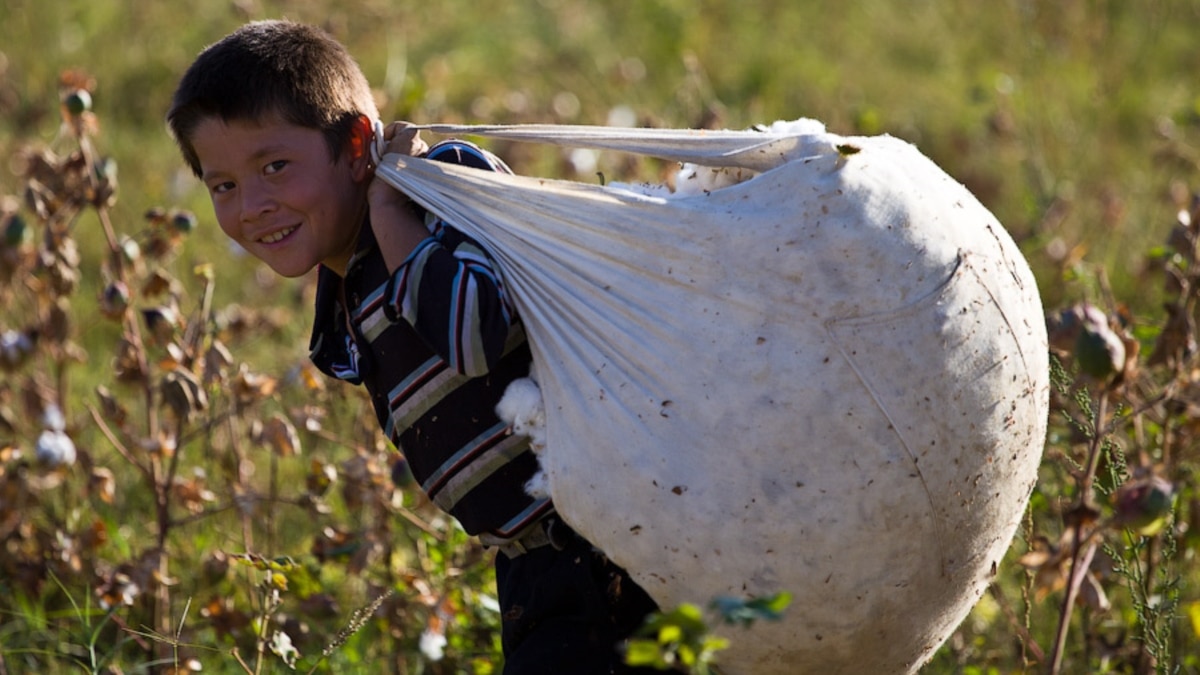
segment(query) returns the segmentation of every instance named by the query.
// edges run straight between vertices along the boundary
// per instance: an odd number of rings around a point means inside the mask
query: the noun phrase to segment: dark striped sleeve
[[[478,376],[488,373],[502,354],[515,318],[515,314],[493,260],[477,242],[443,221],[431,219],[433,234],[414,249],[390,279],[386,292],[386,313],[391,321],[403,320],[409,322],[435,352],[454,370],[468,376]],[[507,167],[482,150],[461,142],[448,142],[434,147],[427,157],[439,160],[507,172]]]

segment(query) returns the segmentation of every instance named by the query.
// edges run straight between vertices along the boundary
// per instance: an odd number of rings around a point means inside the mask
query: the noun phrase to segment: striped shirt
[[[379,423],[390,441],[404,454],[413,474],[432,501],[459,520],[466,531],[492,541],[509,539],[553,509],[548,500],[529,497],[523,487],[538,468],[527,437],[514,435],[493,410],[510,381],[528,374],[531,356],[525,335],[490,256],[477,242],[433,215],[423,213],[431,235],[415,248],[394,274],[389,274],[369,223],[364,224],[344,279],[325,267],[320,267],[310,358],[326,374],[367,387]],[[467,142],[447,141],[431,147],[427,158],[497,171],[511,172],[499,159]]]

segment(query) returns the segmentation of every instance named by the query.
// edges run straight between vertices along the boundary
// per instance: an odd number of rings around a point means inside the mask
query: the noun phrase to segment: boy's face
[[[284,277],[298,277],[322,263],[343,275],[366,212],[366,190],[370,177],[365,158],[344,150],[336,162],[332,162],[327,142],[320,131],[283,122],[274,117],[259,121],[237,120],[226,122],[213,116],[200,123],[191,139],[201,164],[202,180],[208,188],[219,225],[225,234]]]

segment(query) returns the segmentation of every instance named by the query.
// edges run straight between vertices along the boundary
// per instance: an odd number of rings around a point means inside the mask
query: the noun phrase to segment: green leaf
[[[674,643],[682,642],[684,638],[684,631],[679,625],[673,624],[666,624],[661,627],[658,634],[658,643],[664,645]]]
[[[625,660],[626,665],[635,666],[651,667],[661,669],[669,668],[669,664],[664,659],[659,644],[651,640],[641,639],[635,639],[629,641],[626,647]]]
[[[702,651],[707,654],[711,654],[728,648],[731,644],[729,640],[725,638],[713,635],[707,635],[702,642]]]
[[[638,635],[649,637],[656,637],[661,636],[663,630],[667,629],[680,631],[682,641],[689,636],[697,636],[706,632],[707,628],[700,608],[692,604],[684,603],[669,612],[652,614],[638,631]]]

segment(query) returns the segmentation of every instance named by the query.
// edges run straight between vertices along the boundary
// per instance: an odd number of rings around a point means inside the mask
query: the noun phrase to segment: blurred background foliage
[[[975,191],[1026,246],[1043,279],[1080,257],[1107,267],[1119,290],[1135,284],[1140,253],[1160,237],[1174,210],[1167,187],[1193,172],[1200,99],[1193,85],[1197,51],[1192,33],[1200,8],[1195,0],[1100,1],[1003,0],[983,5],[964,1],[806,0],[591,2],[580,0],[516,0],[485,7],[461,0],[432,3],[402,0],[194,2],[185,8],[147,1],[6,0],[0,13],[0,152],[8,154],[17,138],[51,137],[58,126],[56,80],[64,68],[83,68],[97,78],[96,111],[105,122],[104,143],[121,161],[122,181],[137,186],[138,198],[121,206],[133,214],[150,201],[203,205],[203,195],[178,164],[161,122],[174,82],[199,49],[248,19],[281,16],[323,24],[348,45],[382,95],[384,116],[423,122],[548,122],[738,128],[802,116],[820,119],[837,133],[892,133],[915,144]],[[1046,283],[1049,305],[1058,299],[1059,286]]]
[[[233,354],[300,393],[267,402],[279,411],[312,399],[322,407],[326,428],[302,435],[307,459],[270,463],[270,485],[293,485],[323,471],[306,461],[315,448],[334,464],[353,446],[363,459],[353,480],[365,481],[382,512],[369,514],[347,497],[322,516],[332,529],[316,534],[309,511],[281,509],[277,521],[251,523],[218,513],[210,525],[174,529],[170,542],[175,574],[189,574],[214,551],[244,550],[248,527],[271,553],[322,556],[358,535],[384,537],[388,499],[377,480],[388,472],[367,461],[380,446],[355,390],[313,391],[302,386],[312,279],[281,281],[222,240],[203,189],[183,166],[162,122],[176,80],[200,49],[249,19],[284,17],[323,25],[348,46],[376,88],[384,117],[426,123],[553,123],[742,128],[779,119],[817,118],[844,135],[888,133],[909,140],[975,192],[1017,239],[1035,270],[1047,309],[1090,300],[1138,325],[1126,326],[1148,343],[1159,333],[1135,330],[1162,322],[1175,289],[1161,279],[1162,248],[1197,188],[1200,93],[1196,77],[1200,0],[995,0],[803,0],[512,0],[502,3],[402,0],[195,0],[185,5],[144,0],[3,0],[0,20],[0,196],[23,194],[17,159],[31,143],[70,153],[73,144],[60,112],[60,75],[92,79],[97,148],[119,164],[120,198],[106,207],[118,232],[142,232],[148,207],[166,206],[196,213],[196,228],[166,262],[192,304],[211,290],[215,323],[238,329]],[[378,598],[370,588],[406,589],[424,599],[426,628],[452,619],[468,626],[487,622],[488,578],[479,550],[453,553],[462,540],[406,491],[401,511],[440,535],[431,539],[419,528],[392,535],[412,550],[390,577],[373,579],[312,630],[328,643],[350,609]],[[105,234],[94,212],[84,212],[71,230],[82,252],[73,326],[83,357],[61,381],[63,401],[94,401],[96,386],[112,380],[111,346],[122,334],[91,301],[107,283]],[[981,606],[935,663],[939,668],[987,673],[963,658],[1014,668],[1012,625],[1026,624],[1045,648],[1055,620],[1016,621],[1001,594]],[[670,167],[606,154],[595,167],[559,150],[507,144],[493,147],[520,172],[587,181],[657,179]],[[105,556],[130,560],[154,533],[150,499],[118,470],[122,498],[100,509],[112,532]],[[1070,470],[1049,468],[1032,506],[1038,518],[1062,516],[1059,504],[1072,498]],[[487,671],[478,651],[489,640],[461,629],[458,646],[474,654],[457,663],[416,660],[411,672]],[[341,665],[350,668],[373,648],[357,634],[346,636]],[[76,441],[99,457],[107,444],[95,429],[81,429]],[[32,603],[17,617],[33,631],[54,632]],[[20,325],[29,305],[0,307],[0,329]],[[307,581],[308,597],[343,578],[328,570]],[[56,512],[69,515],[87,506],[83,499],[63,498]],[[1100,663],[1090,642],[1074,651],[1078,663]],[[436,590],[457,580],[474,585],[453,598]],[[73,428],[87,427],[85,409],[65,410]],[[239,591],[269,609],[269,591]],[[1057,458],[1076,440],[1059,428]],[[86,587],[64,593],[77,602],[91,597]],[[213,439],[192,438],[191,445],[208,453]],[[212,262],[215,278],[189,273]],[[0,635],[38,642],[12,627]],[[233,616],[232,609],[212,606],[209,616]]]

